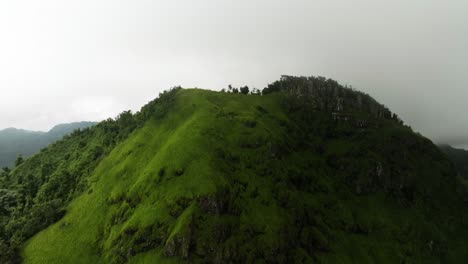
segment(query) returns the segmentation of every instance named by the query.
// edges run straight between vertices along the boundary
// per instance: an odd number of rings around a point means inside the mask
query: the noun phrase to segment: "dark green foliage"
[[[20,155],[18,155],[15,161],[15,167],[17,167],[21,165],[24,161],[23,157],[20,153]]]
[[[239,92],[245,95],[249,94],[249,87],[247,86],[243,86],[245,87],[241,87],[239,90],[241,91]]]
[[[16,191],[5,189],[0,189],[0,216],[4,216],[9,215],[18,203],[18,195]]]
[[[134,115],[129,111],[122,112],[115,120],[109,119],[100,123],[93,127],[75,131],[49,146],[25,161],[20,154],[15,163],[16,169],[12,171],[6,167],[2,169],[0,176],[0,244],[0,263],[15,263],[19,261],[19,248],[27,239],[61,218],[65,213],[65,208],[68,203],[88,188],[89,184],[87,178],[99,163],[103,156],[107,155],[117,144],[127,138],[138,126],[142,126],[146,119],[152,117],[162,117],[167,111],[166,107],[171,101],[175,89],[162,93],[159,98],[145,106],[141,111]],[[57,136],[67,130],[67,126],[58,126],[51,131]]]
[[[240,93],[246,95],[248,95],[250,91],[249,87],[247,86],[245,86],[237,88],[232,87],[232,85],[228,85],[228,87],[227,92],[232,93],[236,93],[234,94]],[[261,93],[258,89],[254,88],[252,91],[252,94],[261,94]],[[226,92],[226,89],[222,89],[221,92]]]
[[[159,119],[167,115],[171,105],[175,102],[175,93],[181,89],[181,87],[174,87],[169,90],[167,90],[159,94],[159,96],[157,99],[150,102],[147,105],[143,106],[141,110],[137,113],[135,117],[135,121],[139,127],[143,126],[146,121],[151,118]]]
[[[254,87],[255,88],[252,88],[251,94],[254,95],[261,95],[262,91],[261,90]]]
[[[441,145],[440,148],[454,164],[456,167],[461,176],[467,180],[468,180],[468,152],[467,150],[459,149],[454,148],[448,145]]]
[[[396,114],[392,114],[388,108],[380,104],[368,95],[363,93],[341,85],[337,82],[331,79],[327,79],[323,77],[302,77],[288,76],[284,75],[280,80],[269,85],[262,92],[264,95],[276,92],[282,92],[289,95],[289,99],[286,103],[286,107],[290,109],[308,109],[304,114],[310,114],[312,110],[318,110],[333,113],[335,119],[346,119],[351,112],[361,112],[376,118],[393,119],[400,123],[401,121]]]

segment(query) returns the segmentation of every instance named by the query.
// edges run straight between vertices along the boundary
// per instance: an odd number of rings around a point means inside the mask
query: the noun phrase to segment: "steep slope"
[[[62,124],[55,127],[48,132],[30,131],[12,128],[6,129],[0,131],[0,167],[6,167],[4,166],[12,167],[17,156],[21,154],[24,157],[28,157],[38,152],[42,148],[70,133],[77,129],[83,129],[97,124],[93,122],[75,122],[77,123]]]
[[[67,205],[87,188],[89,184],[88,180],[89,176],[104,157],[120,142],[126,139],[132,131],[142,126],[147,119],[151,117],[155,118],[164,114],[168,104],[172,102],[176,89],[169,92],[165,92],[157,99],[144,106],[141,111],[134,115],[129,111],[124,111],[115,119],[108,119],[93,127],[75,131],[71,134],[45,148],[13,169],[3,168],[0,172],[0,263],[19,263],[21,259],[19,253],[25,241],[41,230],[63,217]]]
[[[137,117],[143,122],[106,154],[86,176],[87,185],[81,195],[72,199],[63,218],[28,241],[22,252],[24,263],[177,263],[182,262],[207,263],[311,263],[461,263],[466,257],[466,209],[453,166],[431,142],[402,125],[397,117],[369,97],[337,86],[336,82],[320,79],[286,78],[269,86],[264,96],[219,93],[200,90],[174,90],[173,101]],[[320,88],[310,101],[302,88],[316,85]]]

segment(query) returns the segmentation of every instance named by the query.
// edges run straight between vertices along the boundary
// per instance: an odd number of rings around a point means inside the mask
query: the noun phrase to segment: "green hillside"
[[[457,178],[455,169],[435,145],[403,124],[399,118],[369,96],[341,86],[334,81],[321,78],[302,78],[286,76],[264,89],[262,95],[217,92],[195,89],[174,89],[163,94],[134,115],[126,111],[115,120],[108,120],[92,128],[79,131],[48,147],[9,173],[3,173],[0,183],[0,202],[4,208],[0,213],[0,263],[51,263],[463,263],[468,257],[467,205],[464,201],[466,191]]]
[[[96,124],[95,122],[74,122],[76,123],[62,124],[56,126],[47,132],[33,131],[11,128],[0,130],[0,168],[7,166],[8,167],[12,167],[18,155],[22,155],[24,157],[28,157],[38,152],[40,149],[45,147],[55,141],[72,132],[77,129],[81,129],[89,127]]]

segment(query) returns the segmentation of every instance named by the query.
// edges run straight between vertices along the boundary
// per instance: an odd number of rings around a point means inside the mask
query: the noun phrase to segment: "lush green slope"
[[[454,167],[430,141],[412,131],[387,109],[368,96],[339,86],[336,82],[320,78],[284,77],[264,90],[264,95],[246,95],[198,90],[175,89],[150,103],[135,115],[125,112],[115,121],[109,120],[91,129],[74,134],[30,159],[14,171],[4,176],[0,201],[12,208],[0,213],[0,229],[7,234],[0,238],[0,249],[15,249],[26,239],[54,221],[58,221],[28,240],[21,251],[24,263],[312,263],[462,263],[467,259],[467,206],[463,200],[466,190],[458,181]],[[50,175],[37,185],[37,192],[26,187],[43,175]],[[0,250],[0,260],[16,261],[14,252],[7,256]],[[54,163],[49,172],[40,171],[47,163]]]
[[[71,203],[64,218],[29,241],[23,252],[25,263],[146,263],[191,261],[196,262],[263,262],[284,263],[288,262],[359,263],[458,263],[465,258],[466,234],[462,225],[466,214],[459,209],[465,208],[456,193],[456,180],[452,166],[430,141],[412,133],[409,129],[390,119],[378,119],[371,125],[356,124],[350,121],[333,121],[329,113],[317,112],[304,116],[285,107],[285,95],[248,96],[195,90],[180,90],[167,115],[159,119],[151,118],[103,159],[89,178],[91,183],[87,191]]]
[[[219,191],[228,187],[231,179],[223,168],[218,166],[216,159],[224,150],[229,151],[228,142],[236,146],[240,137],[239,132],[248,133],[251,129],[241,122],[235,122],[234,119],[254,120],[252,115],[258,113],[255,102],[261,97],[238,96],[237,100],[228,100],[214,93],[193,90],[181,92],[173,109],[163,121],[157,122],[154,118],[117,148],[98,167],[91,179],[96,184],[91,187],[93,191],[82,196],[70,206],[70,212],[62,221],[45,232],[38,235],[26,248],[26,262],[42,259],[60,247],[61,255],[53,254],[60,261],[64,259],[81,259],[85,263],[95,263],[101,260],[127,260],[127,250],[131,247],[144,252],[149,245],[159,243],[160,250],[148,254],[160,255],[166,240],[175,243],[172,250],[169,245],[166,250],[173,255],[180,248],[176,245],[187,230],[187,225],[196,214],[202,214],[196,199],[206,199],[206,210],[216,210],[217,202],[214,197]],[[258,136],[267,135],[267,129],[275,128],[275,119],[266,120]],[[262,103],[276,112],[278,105],[272,96]],[[42,239],[52,246],[46,251],[41,250]],[[98,259],[97,251],[108,252]],[[253,109],[234,114],[234,110]],[[66,222],[66,236],[61,227]],[[89,259],[78,257],[88,255]],[[33,254],[28,258],[28,250]],[[221,141],[219,137],[227,139]],[[83,234],[83,227],[87,232]],[[87,215],[92,217],[79,217]]]
[[[4,166],[12,167],[18,155],[23,155],[23,157],[28,157],[38,152],[42,148],[70,133],[77,129],[83,129],[97,124],[93,122],[75,122],[77,123],[62,124],[56,126],[48,132],[44,132],[30,131],[11,128],[2,130],[0,132],[0,167],[6,167]]]

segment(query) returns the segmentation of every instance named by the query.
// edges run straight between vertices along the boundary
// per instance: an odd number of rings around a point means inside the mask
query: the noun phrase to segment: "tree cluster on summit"
[[[229,84],[228,89],[221,89],[222,92],[258,95],[264,95],[276,92],[283,92],[290,95],[289,104],[298,106],[313,110],[330,112],[334,117],[356,112],[367,113],[370,117],[377,118],[392,119],[403,125],[403,122],[396,114],[391,112],[387,107],[379,103],[369,95],[359,91],[355,90],[351,87],[340,85],[337,81],[323,77],[312,77],[282,75],[281,79],[270,84],[262,90],[254,88],[250,91],[248,86],[236,88]]]

